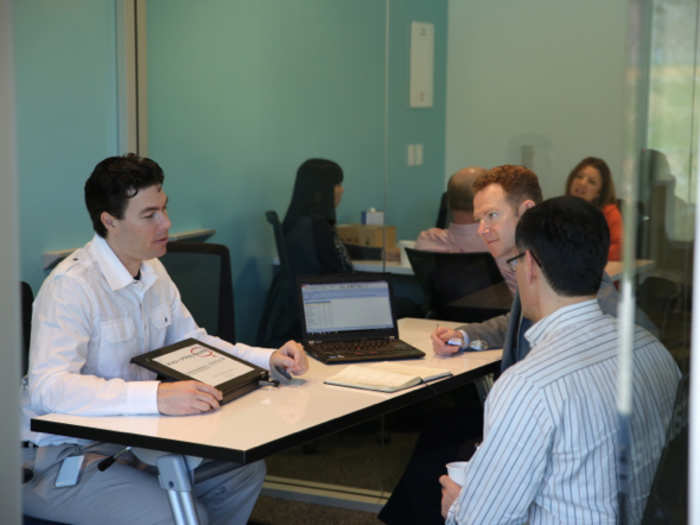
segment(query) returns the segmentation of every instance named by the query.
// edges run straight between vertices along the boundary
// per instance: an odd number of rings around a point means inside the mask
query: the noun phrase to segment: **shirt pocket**
[[[172,323],[172,316],[170,310],[164,306],[160,306],[151,311],[149,316],[150,332],[150,338],[151,344],[162,345],[165,341],[168,328]]]
[[[99,352],[97,356],[98,375],[107,379],[117,377],[128,378],[124,375],[130,358],[140,352],[134,321],[129,316],[100,322],[101,343]]]
[[[115,319],[101,322],[101,331],[104,342],[108,344],[121,343],[128,341],[134,338],[135,328],[132,318],[126,317],[125,318]]]

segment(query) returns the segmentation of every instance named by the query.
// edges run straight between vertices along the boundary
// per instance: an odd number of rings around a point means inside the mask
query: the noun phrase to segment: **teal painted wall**
[[[262,213],[267,208],[285,212],[297,165],[308,156],[325,155],[340,162],[346,172],[346,195],[338,213],[342,222],[357,222],[361,208],[386,206],[388,222],[399,226],[399,238],[411,238],[432,221],[445,174],[467,164],[491,165],[519,161],[521,145],[535,146],[534,166],[548,195],[559,194],[569,167],[585,154],[596,154],[608,159],[615,173],[621,172],[625,5],[597,0],[580,5],[547,0],[528,2],[459,2],[407,0],[391,2],[389,81],[389,196],[384,204],[384,52],[385,2],[374,0],[334,2],[311,0],[197,3],[155,0],[148,3],[148,40],[150,153],[166,170],[175,232],[200,227],[217,228],[216,240],[232,248],[239,332],[248,341],[255,329],[271,270],[268,262],[275,252],[271,234]],[[82,184],[96,162],[117,150],[115,49],[115,5],[114,0],[14,1],[14,32],[22,278],[38,288],[45,274],[41,268],[41,252],[81,245],[92,233],[82,200]],[[433,22],[436,30],[435,105],[430,109],[408,108],[408,68],[410,20]],[[405,160],[408,143],[424,143],[425,165],[408,169]]]
[[[623,158],[624,128],[625,29],[627,24],[627,3],[598,0],[583,2],[563,2],[559,0],[500,1],[482,0],[449,0],[447,100],[446,172],[450,172],[470,164],[479,164],[487,167],[508,162],[520,163],[522,145],[534,145],[534,169],[539,176],[546,197],[562,194],[566,177],[573,166],[586,155],[600,156],[609,162],[619,186]]]
[[[389,113],[389,186],[387,212],[388,223],[398,225],[399,239],[415,239],[422,229],[434,226],[442,193],[445,189],[444,181],[446,88],[447,10],[447,0],[398,0],[391,1],[390,23],[390,55],[389,60],[390,82]],[[435,32],[434,101],[432,108],[409,108],[409,61],[411,25],[412,21],[433,23]],[[407,167],[407,144],[423,144],[425,162],[420,166]]]
[[[83,184],[95,164],[103,158],[116,153],[117,134],[115,57],[115,6],[113,0],[63,0],[59,2],[48,0],[16,0],[13,5],[17,140],[20,207],[21,278],[30,282],[36,293],[45,275],[41,267],[41,255],[45,250],[62,249],[80,246],[92,236],[91,224],[83,203]]]
[[[198,3],[154,0],[148,3],[149,152],[166,170],[174,232],[203,227],[215,228],[218,233],[212,240],[230,246],[236,291],[238,332],[244,340],[252,340],[271,273],[270,261],[275,252],[271,233],[262,212],[271,208],[285,214],[297,165],[307,157],[323,155],[338,161],[346,172],[346,193],[338,213],[341,222],[358,222],[362,208],[386,206],[388,223],[399,225],[399,238],[411,238],[433,221],[444,172],[446,1],[428,3],[417,0],[392,3],[389,74],[389,196],[384,202],[385,3],[372,0],[333,2],[318,0]],[[84,181],[98,160],[117,153],[117,94],[114,0],[28,1],[16,1],[14,10],[22,276],[37,290],[46,274],[41,265],[42,252],[80,246],[93,235],[81,193]],[[433,109],[408,109],[408,68],[410,20],[433,22],[436,28],[435,99]],[[426,161],[422,167],[406,168],[406,144],[424,143]]]
[[[252,341],[271,274],[271,260],[275,253],[271,230],[262,212],[275,208],[282,218],[288,204],[297,166],[307,157],[324,156],[336,160],[345,170],[345,195],[338,211],[339,222],[359,222],[360,211],[369,206],[384,207],[384,141],[385,3],[374,0],[331,2],[320,0],[279,0],[255,3],[220,1],[194,4],[190,1],[154,0],[147,4],[149,154],[164,167],[174,231],[206,227],[218,230],[212,241],[228,245],[231,250],[236,302],[237,332],[242,340]],[[434,218],[444,170],[444,91],[446,2],[392,2],[390,68],[390,191],[387,222],[399,225],[399,237],[412,238]],[[436,106],[427,110],[408,110],[408,38],[411,18],[436,23]],[[406,143],[425,143],[425,166],[405,170]]]

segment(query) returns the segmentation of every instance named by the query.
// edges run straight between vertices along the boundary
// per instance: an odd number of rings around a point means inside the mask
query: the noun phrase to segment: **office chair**
[[[198,325],[204,327],[209,333],[235,344],[234,297],[229,250],[225,245],[211,243],[174,241],[167,244],[167,252],[160,260],[179,289],[183,302],[193,316]]]
[[[688,458],[688,417],[689,377],[686,372],[682,377],[677,389],[673,412],[667,432],[666,444],[659,460],[654,478],[646,504],[642,524],[649,525],[676,523],[686,523],[686,515],[688,496],[687,488]]]
[[[437,228],[443,229],[447,228],[448,209],[447,198],[447,192],[443,192],[441,199],[435,226]]]
[[[275,243],[279,261],[279,270],[288,278],[292,279],[292,271],[283,230],[277,212],[273,210],[269,210],[264,213],[268,222],[272,226]]]
[[[32,307],[34,296],[31,286],[26,281],[20,281],[20,295],[22,331],[22,349],[21,347],[22,377],[27,374],[28,366],[28,358],[30,342]],[[63,525],[63,524],[32,517],[27,515],[22,515],[22,525]],[[23,483],[30,481],[33,476],[32,470],[23,466],[22,473],[22,477]]]
[[[22,369],[22,377],[27,374],[28,366],[28,359],[30,342],[31,328],[32,307],[34,296],[31,286],[26,281],[21,281],[20,286],[22,333],[22,357],[21,361]]]
[[[644,203],[640,201],[636,201],[637,212],[636,215],[637,230],[636,235],[636,257],[639,259],[644,258],[648,258],[649,252],[649,225],[650,217],[645,214],[645,210]],[[616,205],[621,214],[623,213],[623,209],[624,203],[623,199],[616,199]]]
[[[297,310],[296,295],[296,277],[292,268],[283,229],[277,213],[273,210],[267,210],[265,214],[266,220],[272,226],[279,263],[267,294],[265,304],[258,328],[257,339],[257,345],[271,347],[278,347],[290,338],[298,339],[301,335],[301,328]]]
[[[478,308],[458,309],[448,306],[451,302],[504,280],[493,258],[488,252],[464,253],[448,253],[424,251],[406,248],[406,252],[416,277],[423,288],[425,297],[424,311],[427,317],[466,322],[476,322],[492,316],[493,312],[480,312]]]

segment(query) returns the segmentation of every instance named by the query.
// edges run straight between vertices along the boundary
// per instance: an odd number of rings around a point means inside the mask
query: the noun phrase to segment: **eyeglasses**
[[[506,260],[506,262],[512,271],[515,271],[518,263],[518,260],[524,256],[528,250],[525,250],[510,258]],[[531,250],[530,255],[538,266],[542,267],[542,266],[539,260]]]

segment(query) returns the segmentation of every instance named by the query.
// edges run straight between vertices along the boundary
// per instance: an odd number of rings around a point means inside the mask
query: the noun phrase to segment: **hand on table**
[[[449,476],[443,475],[439,477],[439,482],[442,487],[441,514],[446,520],[449,509],[460,493],[461,486],[453,481]]]
[[[445,356],[452,355],[460,351],[461,346],[448,345],[447,341],[453,338],[458,338],[461,342],[463,339],[462,334],[458,331],[443,327],[438,326],[431,334],[431,340],[434,352],[438,355]]]
[[[222,398],[222,393],[214,387],[194,380],[187,381],[167,382],[162,382],[158,385],[157,396],[157,404],[159,412],[166,415],[187,415],[205,412],[219,408],[219,402]]]
[[[290,340],[272,354],[270,358],[270,366],[285,369],[292,374],[297,375],[303,375],[308,369],[308,362],[305,352],[300,344],[292,340]]]

